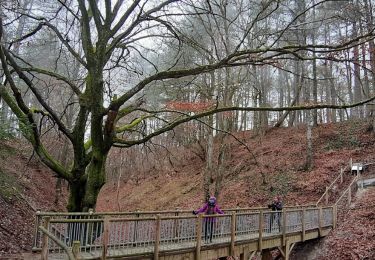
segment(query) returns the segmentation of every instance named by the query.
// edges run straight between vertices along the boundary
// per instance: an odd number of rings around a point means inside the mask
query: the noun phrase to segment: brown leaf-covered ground
[[[286,205],[315,203],[327,186],[338,175],[340,167],[347,165],[350,157],[355,161],[375,161],[374,135],[368,131],[366,123],[353,121],[342,123],[321,125],[313,130],[315,153],[315,168],[309,172],[304,170],[306,144],[306,129],[303,125],[291,128],[272,129],[263,137],[253,135],[251,131],[237,133],[236,137],[247,145],[253,155],[232,137],[227,141],[231,143],[230,158],[227,162],[223,185],[218,203],[224,208],[233,207],[242,207],[266,205],[275,193],[282,193]],[[6,254],[30,250],[33,229],[34,209],[53,210],[63,210],[66,202],[66,191],[57,205],[54,204],[55,190],[55,179],[51,172],[34,159],[28,162],[32,150],[20,141],[0,141],[0,176],[6,176],[6,181],[0,181],[1,191],[6,186],[14,186],[17,192],[0,193],[0,258]],[[109,182],[103,188],[99,197],[97,211],[115,211],[175,209],[190,209],[200,207],[203,201],[202,174],[205,164],[192,150],[194,146],[187,148],[170,149],[174,154],[173,166],[163,158],[149,171],[132,174],[138,178],[121,178],[119,191],[116,182]],[[267,184],[263,185],[260,171],[264,172]],[[260,168],[254,163],[253,154],[257,159]],[[374,193],[370,193],[370,197],[374,197]],[[372,217],[362,216],[366,219]]]
[[[375,186],[358,192],[356,200],[351,206],[349,211],[346,215],[343,222],[324,240],[320,253],[316,259],[323,260],[342,259],[365,260],[370,260],[375,259]]]
[[[32,154],[30,147],[22,142],[13,140],[12,142],[8,141],[1,141],[0,146],[0,259],[6,259],[5,256],[24,251],[30,251],[33,235],[35,210],[64,210],[66,202],[66,194],[61,196],[57,204],[54,203],[55,195],[55,184],[56,180],[50,171],[35,158],[29,158]]]
[[[254,136],[251,131],[236,133],[237,138],[244,142],[256,157],[260,167],[256,165],[252,156],[247,149],[231,137],[231,155],[228,161],[220,196],[219,203],[223,208],[236,207],[263,206],[267,204],[274,194],[279,193],[283,195],[285,204],[290,205],[315,203],[333,179],[338,175],[340,168],[349,164],[349,160],[352,156],[353,161],[368,161],[375,160],[375,151],[373,134],[367,131],[367,125],[356,121],[334,124],[325,124],[314,129],[313,134],[315,151],[315,168],[310,171],[304,171],[306,144],[306,128],[302,126],[290,128],[271,129],[264,137]],[[120,179],[120,189],[117,189],[117,182],[107,183],[102,190],[98,203],[97,211],[109,211],[120,210],[124,211],[137,210],[190,209],[198,207],[203,203],[203,195],[202,182],[205,163],[194,154],[183,150],[177,150],[176,153],[181,155],[184,159],[175,163],[173,168],[166,162],[157,168],[147,172],[140,172],[141,180],[125,179]],[[260,170],[265,173],[267,184],[263,185]]]

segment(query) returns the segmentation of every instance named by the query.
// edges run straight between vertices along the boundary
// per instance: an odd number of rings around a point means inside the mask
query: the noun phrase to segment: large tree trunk
[[[96,203],[97,198],[101,189],[105,182],[105,168],[106,156],[101,156],[101,158],[93,158],[90,163],[87,167],[85,173],[76,174],[81,177],[70,181],[70,193],[69,200],[67,208],[69,212],[87,212],[90,208],[95,209]]]
[[[83,180],[77,180],[73,182],[70,182],[70,189],[69,198],[68,202],[67,209],[70,212],[82,212],[84,207],[83,200],[85,192],[85,181]]]
[[[105,166],[106,156],[98,157],[94,157],[87,168],[86,172],[87,176],[87,181],[86,181],[84,197],[83,202],[83,211],[87,211],[90,208],[95,208],[97,198],[101,189],[105,182]]]

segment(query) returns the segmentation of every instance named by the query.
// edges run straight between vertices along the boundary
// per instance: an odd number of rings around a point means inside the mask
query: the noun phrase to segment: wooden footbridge
[[[336,184],[345,183],[345,178],[350,178],[349,184],[341,196],[335,198],[335,202],[328,206],[320,206],[329,202],[330,195],[333,196],[335,184],[327,187],[326,191],[316,205],[288,207],[279,212],[271,211],[266,208],[250,208],[224,209],[225,215],[215,215],[212,236],[212,241],[205,241],[207,217],[202,215],[195,216],[189,211],[181,211],[94,213],[55,213],[37,212],[36,217],[36,227],[33,251],[41,252],[41,259],[159,259],[167,260],[212,259],[229,256],[239,256],[241,260],[247,260],[258,252],[262,252],[263,259],[267,259],[270,249],[278,248],[286,260],[295,243],[326,236],[337,224],[340,220],[341,212],[345,211],[350,204],[357,187],[358,176],[345,175],[343,170],[334,181]]]

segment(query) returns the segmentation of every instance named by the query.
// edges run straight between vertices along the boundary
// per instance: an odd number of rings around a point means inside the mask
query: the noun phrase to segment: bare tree
[[[297,105],[292,107],[250,106],[233,106],[231,90],[226,99],[206,108],[204,112],[188,113],[166,109],[162,106],[149,107],[142,94],[155,88],[164,89],[163,94],[168,93],[168,86],[180,84],[182,79],[193,81],[200,75],[220,70],[224,71],[227,79],[231,78],[232,69],[243,66],[272,66],[277,62],[294,59],[297,64],[303,61],[330,59],[327,54],[348,50],[375,38],[372,30],[357,35],[353,34],[344,41],[337,39],[328,45],[320,42],[309,44],[305,41],[290,43],[279,41],[288,33],[304,26],[298,18],[303,16],[317,6],[330,1],[321,1],[312,6],[305,5],[295,17],[286,17],[281,27],[268,27],[263,31],[265,19],[275,20],[280,16],[276,11],[286,7],[280,4],[284,1],[254,1],[244,9],[234,10],[230,17],[223,17],[223,13],[214,8],[215,1],[207,1],[207,5],[200,5],[193,1],[166,0],[162,1],[147,1],[137,0],[130,2],[121,1],[68,0],[44,3],[43,14],[40,10],[27,14],[8,7],[13,17],[28,16],[30,29],[19,38],[5,41],[2,31],[12,24],[10,19],[2,20],[0,55],[1,62],[6,80],[0,86],[0,94],[17,117],[23,135],[30,142],[42,161],[60,177],[68,181],[70,186],[70,194],[68,207],[69,211],[80,211],[95,207],[97,196],[105,181],[105,166],[111,147],[127,148],[148,142],[154,137],[164,134],[182,124],[224,111],[300,111],[308,109],[343,108],[361,105],[373,99],[361,100],[354,104],[333,105],[329,104]],[[53,33],[65,55],[67,65],[74,60],[79,63],[79,79],[74,79],[69,73],[40,66],[23,55],[14,54],[14,43],[32,42],[45,32]],[[189,35],[186,30],[194,30],[181,26],[185,17],[197,17],[204,13],[214,21],[222,16],[225,30],[230,25],[237,30],[231,39],[224,33],[222,44],[230,40],[230,47],[221,52],[223,45],[215,45],[213,53]],[[72,150],[73,163],[66,166],[54,157],[43,141],[41,127],[37,120],[39,116],[47,119],[54,128],[69,140]],[[62,83],[60,87],[68,88],[74,94],[75,110],[73,123],[70,127],[62,116],[67,106],[58,106],[45,95],[48,91],[56,91],[39,84],[43,74],[46,79],[52,78]],[[16,78],[26,85],[38,106],[33,108],[25,99]],[[196,58],[204,53],[210,56],[210,62],[198,63]],[[296,70],[299,84],[295,84],[295,93],[305,74]],[[254,37],[258,38],[256,46],[249,43]],[[240,27],[236,17],[245,18]],[[64,61],[59,55],[56,59],[58,65]],[[166,46],[174,46],[168,49],[168,55],[160,55],[167,50]],[[185,47],[190,50],[189,58],[185,52]],[[228,8],[230,1],[224,1]]]

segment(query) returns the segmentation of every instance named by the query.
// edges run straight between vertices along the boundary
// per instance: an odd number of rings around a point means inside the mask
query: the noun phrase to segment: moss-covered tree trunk
[[[93,158],[87,168],[85,172],[81,174],[81,178],[74,180],[70,181],[70,189],[69,200],[67,208],[69,212],[84,212],[89,210],[90,208],[95,209],[96,205],[97,198],[99,194],[100,190],[105,183],[105,162],[106,156],[102,156],[101,158]]]
[[[102,75],[103,67],[99,59],[92,59],[88,65],[90,66],[86,81],[86,91],[81,101],[88,109],[91,114],[90,141],[86,141],[85,153],[90,154],[89,160],[90,160],[86,167],[84,167],[82,171],[71,175],[76,176],[70,183],[71,187],[68,209],[70,211],[87,211],[91,208],[95,208],[98,195],[99,195],[100,190],[105,183],[105,166],[108,153],[112,143],[110,136],[113,135],[113,126],[111,126],[107,132],[103,131],[103,109],[103,73]],[[78,158],[74,165],[84,165],[83,160],[87,160],[87,155],[86,157]],[[84,132],[79,134],[80,136],[84,137]],[[91,152],[87,153],[89,149]]]

